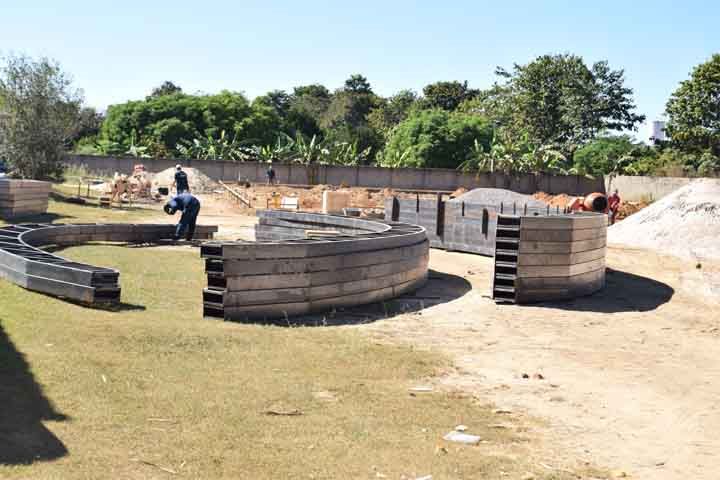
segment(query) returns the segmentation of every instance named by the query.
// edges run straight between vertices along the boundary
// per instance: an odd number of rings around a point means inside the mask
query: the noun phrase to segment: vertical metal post
[[[395,196],[392,197],[392,201],[391,220],[394,221],[398,221],[399,219],[400,210],[400,206],[398,198]]]
[[[465,201],[461,202],[461,216],[464,217],[465,215]]]
[[[442,193],[437,193],[436,210],[436,235],[442,238],[444,233],[445,206],[445,203],[442,199]]]

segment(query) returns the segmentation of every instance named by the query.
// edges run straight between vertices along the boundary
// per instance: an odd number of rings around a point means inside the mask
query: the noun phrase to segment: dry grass
[[[361,333],[351,328],[278,328],[225,323],[201,318],[202,263],[196,250],[93,245],[66,249],[62,255],[81,261],[120,269],[124,304],[114,310],[91,309],[30,292],[0,280],[0,426],[0,459],[12,455],[12,445],[20,447],[13,462],[0,468],[0,478],[68,479],[103,478],[292,478],[341,479],[414,478],[432,474],[434,479],[520,478],[530,471],[538,478],[572,479],[577,476],[528,464],[527,455],[532,445],[517,428],[497,429],[490,425],[509,422],[492,413],[491,407],[452,392],[409,395],[408,388],[422,383],[447,367],[447,360],[430,352],[373,343]],[[486,441],[475,447],[443,443],[442,436],[462,422]],[[52,212],[87,221],[86,207],[52,204]],[[267,410],[302,413],[295,416],[268,416]]]

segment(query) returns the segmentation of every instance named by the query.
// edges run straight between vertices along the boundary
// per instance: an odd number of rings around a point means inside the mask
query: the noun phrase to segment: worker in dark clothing
[[[178,164],[176,167],[176,171],[174,177],[174,181],[172,185],[176,187],[177,195],[185,192],[190,192],[187,174],[182,170],[182,166]]]
[[[182,237],[184,232],[187,230],[186,240],[191,241],[195,231],[197,218],[200,210],[200,203],[198,199],[189,193],[183,193],[176,196],[166,203],[164,207],[165,212],[169,215],[174,215],[177,211],[181,211],[182,215],[180,221],[177,225],[174,240],[178,240]]]
[[[272,185],[276,183],[276,173],[273,168],[270,164],[267,170],[267,174],[268,184]]]

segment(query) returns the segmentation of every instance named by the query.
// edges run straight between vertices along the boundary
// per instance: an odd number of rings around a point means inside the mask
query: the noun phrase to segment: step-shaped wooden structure
[[[0,218],[4,218],[8,219],[16,217],[42,214],[46,212],[48,207],[48,199],[52,188],[52,184],[48,182],[32,180],[23,180],[2,178],[0,181]]]
[[[201,256],[205,258],[208,286],[204,291],[204,315],[235,321],[263,321],[377,302],[396,297],[419,288],[427,280],[429,244],[423,227],[408,224],[312,213],[267,210],[258,212],[259,220],[256,226],[256,242],[205,242],[201,247]],[[316,236],[326,230],[327,236]],[[314,238],[306,238],[311,230]]]
[[[495,235],[493,297],[496,302],[527,303],[569,299],[590,294],[603,288],[605,284],[605,268],[607,215],[598,213],[575,213],[562,215],[546,216],[498,215]]]
[[[55,245],[61,246],[95,242],[148,243],[173,238],[176,226],[167,224],[21,224],[0,226],[0,277],[28,289],[89,304],[119,302],[121,294],[118,270],[74,262],[44,251],[40,247]],[[218,228],[214,226],[198,226],[194,236],[199,239],[211,239]]]

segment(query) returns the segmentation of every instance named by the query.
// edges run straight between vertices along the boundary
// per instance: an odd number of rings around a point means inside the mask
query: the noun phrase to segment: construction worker
[[[182,215],[175,231],[174,240],[179,240],[187,230],[186,240],[191,241],[195,231],[197,218],[200,210],[200,203],[198,199],[189,193],[185,192],[176,196],[166,203],[163,210],[169,215],[174,215],[177,211],[181,211]]]
[[[174,181],[172,186],[176,188],[177,194],[180,194],[186,192],[190,192],[187,174],[182,170],[182,166],[178,163],[176,166],[176,171],[174,177]]]
[[[618,189],[615,189],[610,197],[608,197],[608,210],[610,218],[610,224],[612,225],[615,223],[616,217],[620,207],[621,201],[618,191]]]
[[[273,168],[271,163],[268,168],[266,173],[267,173],[268,184],[271,185],[276,183],[276,173]]]

